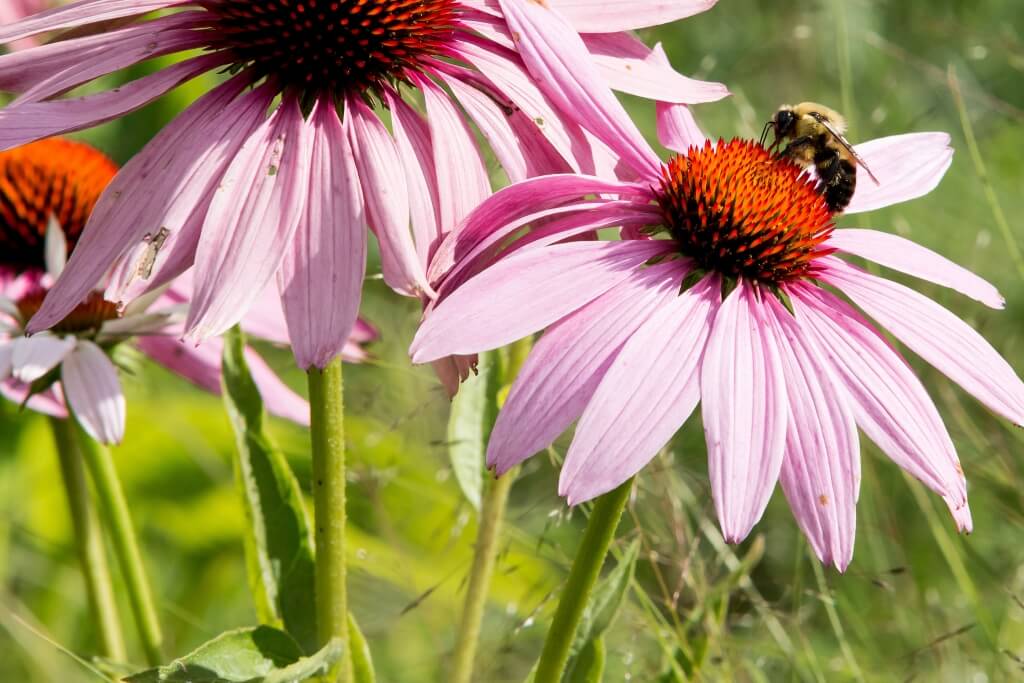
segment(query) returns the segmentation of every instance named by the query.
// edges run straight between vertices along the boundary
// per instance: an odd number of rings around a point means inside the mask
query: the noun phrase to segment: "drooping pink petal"
[[[600,75],[579,35],[558,13],[547,6],[528,0],[498,0],[515,39],[520,55],[548,97],[557,104],[564,116],[572,117],[578,124],[592,132],[615,152],[643,178],[656,178],[660,164],[658,159]]]
[[[146,197],[143,225],[158,225],[167,231],[161,247],[153,255],[150,251],[156,230],[152,230],[136,242],[136,248],[125,250],[110,270],[105,296],[109,300],[119,302],[132,301],[170,282],[193,266],[201,231],[211,203],[221,180],[243,145],[265,120],[267,109],[274,96],[268,89],[257,89],[223,105],[223,109],[211,109],[212,118],[197,122],[194,127],[187,127],[177,119],[167,127],[179,128],[184,138],[180,147],[165,148],[169,158],[161,173],[152,173],[148,165],[133,169],[131,175],[124,178],[124,192],[116,195],[106,210],[122,209],[110,217],[96,210],[90,219],[90,225],[107,219],[121,221],[128,220],[131,202],[138,197]],[[148,260],[153,265],[147,277],[140,273],[139,264]],[[174,186],[169,183],[172,166],[181,169]],[[154,184],[160,182],[156,197],[144,193]],[[127,174],[128,164],[115,181]],[[139,156],[148,152],[149,144]],[[230,84],[230,92],[238,84]]]
[[[581,33],[606,33],[639,29],[670,23],[708,10],[716,4],[717,0],[603,0],[597,3],[590,0],[546,0],[548,4],[568,19],[574,28]]]
[[[49,43],[29,53],[13,53],[0,58],[0,88],[20,93],[13,105],[41,101],[107,74],[113,73],[137,63],[160,56],[200,47],[208,40],[201,32],[195,30],[206,18],[202,12],[185,12],[80,38],[75,38]]]
[[[183,83],[222,64],[226,58],[215,54],[196,57],[172,65],[112,90],[75,98],[23,103],[0,109],[0,150],[6,150],[44,138],[85,129],[120,117],[141,107]]]
[[[440,203],[437,176],[434,166],[433,144],[429,127],[420,114],[415,111],[395,92],[388,90],[386,94],[388,106],[392,113],[392,127],[397,150],[405,173],[406,185],[409,200],[411,221],[415,247],[421,270],[426,272],[432,250],[441,234],[441,226],[438,208]]]
[[[41,334],[31,337],[21,337],[13,341],[11,356],[12,376],[20,382],[31,383],[45,375],[60,363],[75,346],[75,337],[59,337],[49,334]]]
[[[420,327],[410,349],[414,362],[423,363],[448,355],[475,353],[499,347],[537,331],[578,309],[626,279],[643,262],[670,249],[672,245],[651,240],[630,242],[590,242],[559,244],[541,249],[524,250],[498,262],[460,287],[429,315]]]
[[[443,144],[433,145],[434,165],[437,175],[440,223],[444,231],[455,226],[491,193],[489,177],[472,132],[461,114],[445,92],[428,79],[422,78],[417,80],[425,102],[432,139],[443,140]]]
[[[583,40],[598,70],[609,86],[619,91],[660,102],[683,104],[688,103],[692,104],[717,101],[729,95],[729,91],[723,84],[687,78],[673,69],[663,51],[659,55],[630,33],[621,32],[582,35]]]
[[[223,349],[222,337],[214,337],[198,345],[183,343],[169,336],[144,336],[137,339],[140,350],[159,364],[199,387],[216,395],[221,395],[221,360]],[[306,402],[282,382],[278,375],[271,370],[257,353],[250,348],[246,348],[245,355],[251,373],[269,412],[302,425],[309,425],[309,408]]]
[[[243,318],[246,311],[271,280],[279,267],[304,212],[309,183],[312,135],[295,99],[287,97],[279,108],[246,141],[227,169],[214,195],[202,229],[195,256],[195,287],[186,325],[186,335],[195,342],[221,333]]]
[[[994,286],[979,276],[938,254],[910,240],[874,229],[834,229],[826,245],[872,261],[884,266],[955,290],[992,308],[1001,309],[1005,307],[1005,300]]]
[[[0,395],[19,405],[23,405],[32,410],[43,414],[62,418],[67,417],[67,411],[59,383],[44,391],[30,395],[31,385],[18,381],[12,377],[0,382]]]
[[[1006,417],[1018,425],[1024,425],[1024,384],[1007,362],[980,334],[951,312],[930,299],[900,284],[874,276],[835,257],[826,257],[820,261],[825,268],[821,275],[822,279],[840,289],[868,314],[915,352],[995,412]]]
[[[851,214],[872,210],[913,199],[925,195],[937,186],[952,162],[953,150],[949,145],[950,139],[949,134],[936,132],[898,135],[872,140],[853,147],[878,179],[879,183],[875,184],[865,172],[858,173],[855,193],[844,213]]]
[[[845,570],[853,556],[856,521],[856,506],[860,482],[860,463],[857,427],[845,388],[814,338],[803,331],[790,313],[773,296],[765,297],[767,317],[777,336],[789,408],[785,455],[780,474],[780,481],[793,514],[819,559],[826,565],[834,564],[840,572]]]
[[[612,362],[626,341],[647,319],[669,290],[675,295],[687,267],[678,260],[655,265],[641,271],[548,328],[535,345],[519,373],[497,418],[488,443],[487,464],[501,474],[550,444],[582,413]]]
[[[245,84],[235,78],[204,95],[166,127],[120,170],[100,198],[80,239],[70,257],[66,271],[49,292],[40,310],[29,323],[27,332],[32,333],[51,327],[64,318],[100,281],[111,262],[134,245],[140,245],[145,234],[155,234],[162,225],[168,228],[171,241],[181,229],[181,223],[168,220],[167,209],[173,205],[194,211],[196,199],[220,178],[220,171],[234,156],[233,150],[239,143],[228,131],[248,132],[248,123],[257,116],[261,119],[266,107],[225,108]],[[123,280],[131,280],[135,274],[137,258],[128,267]],[[156,269],[171,245],[166,245],[157,256]],[[258,93],[253,93],[239,102],[257,102]]]
[[[709,460],[709,476],[716,510],[725,540],[734,543],[743,540],[762,515],[778,480],[784,454],[788,415],[786,386],[775,338],[766,327],[754,286],[741,279],[735,289],[724,301],[714,318],[701,367],[700,380],[703,419]]]
[[[366,265],[367,240],[362,199],[354,157],[349,141],[332,103],[318,103],[310,117],[313,138],[312,159],[304,215],[287,250],[277,276],[294,355],[300,368],[324,367],[342,351],[357,317]]]
[[[531,231],[507,244],[502,244],[502,238],[518,229],[515,224],[501,228],[464,256],[446,276],[438,291],[439,300],[498,259],[525,248],[533,249],[573,239],[596,239],[595,232],[607,228],[619,228],[628,229],[633,226],[656,224],[661,218],[656,207],[625,200],[599,200],[548,211],[536,220]]]
[[[190,0],[80,0],[61,7],[56,7],[26,18],[20,22],[0,27],[0,43],[5,43],[39,34],[43,32],[59,30],[126,17],[142,15],[163,8],[184,4]]]
[[[86,432],[95,440],[104,444],[116,444],[121,442],[124,435],[126,415],[126,402],[116,369],[105,353],[93,342],[81,339],[64,360],[61,369],[61,380],[67,401],[76,418]]]
[[[505,188],[493,195],[480,205],[441,243],[433,257],[428,274],[432,282],[439,280],[458,262],[485,241],[494,242],[532,220],[542,216],[545,209],[559,206],[586,195],[620,195],[624,197],[642,195],[645,191],[641,186],[593,177],[562,174],[530,179]]]
[[[815,337],[845,385],[858,426],[894,462],[943,497],[952,510],[957,510],[966,504],[966,483],[952,441],[936,408],[920,381],[906,362],[854,308],[829,293],[804,284],[788,291],[801,328]]]
[[[689,108],[684,104],[677,104],[660,101],[656,103],[657,127],[658,140],[668,149],[680,154],[686,154],[691,147],[702,147],[707,139],[696,122]],[[668,59],[660,43],[655,45],[652,51],[653,58],[668,64]]]
[[[566,496],[570,505],[587,500],[615,488],[641,469],[665,446],[697,406],[701,395],[699,367],[711,327],[710,322],[720,301],[720,281],[717,276],[709,276],[680,295],[677,286],[661,289],[657,308],[626,342],[611,364],[582,414],[560,475],[559,493]]]
[[[384,280],[395,291],[408,295],[415,295],[419,292],[434,295],[419,260],[409,225],[410,217],[409,202],[405,184],[405,171],[394,141],[374,112],[358,97],[348,97],[344,122],[354,152],[368,219],[379,240]]]
[[[587,168],[586,159],[589,153],[587,142],[578,124],[567,120],[559,114],[552,102],[530,75],[516,52],[469,38],[457,38],[452,41],[452,48],[456,54],[477,69],[520,109],[535,125],[574,171],[592,173],[592,169]]]

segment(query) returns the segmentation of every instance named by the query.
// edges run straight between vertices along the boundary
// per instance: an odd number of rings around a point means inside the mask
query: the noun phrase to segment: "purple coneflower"
[[[559,171],[599,172],[612,155],[591,133],[607,138],[635,134],[624,120],[597,116],[587,99],[612,97],[606,87],[566,97],[564,78],[533,80],[517,49],[515,17],[529,0],[306,0],[288,2],[241,0],[82,0],[0,29],[0,42],[104,22],[90,33],[0,58],[0,87],[20,94],[0,115],[0,148],[83,128],[122,116],[199,74],[226,71],[228,79],[200,98],[128,163],[100,202],[64,274],[29,327],[36,332],[60,322],[119,258],[106,296],[117,302],[165,283],[194,266],[194,295],[185,335],[194,342],[218,334],[237,322],[276,278],[299,366],[324,366],[340,352],[356,319],[367,251],[366,225],[379,236],[385,282],[402,293],[433,296],[424,266],[444,229],[457,223],[490,192],[489,177],[462,107],[484,135],[511,179]],[[696,102],[721,98],[725,88],[681,77],[625,31],[694,14],[713,5],[713,0],[613,2],[599,9],[578,0],[551,0],[549,6],[587,35],[585,66],[616,88],[661,100]],[[157,56],[198,50],[182,61],[113,90],[65,100],[51,98],[81,84]],[[145,278],[138,277],[136,263],[158,233],[163,244]],[[425,118],[404,100],[411,91],[420,91],[428,113]],[[386,128],[373,107],[390,109],[393,133]],[[176,10],[152,19],[132,21],[161,8]]]
[[[27,337],[23,326],[39,309],[50,287],[64,268],[67,253],[74,250],[90,212],[118,168],[107,158],[86,144],[52,138],[0,153],[0,394],[43,413],[63,417],[70,407],[89,435],[103,443],[118,443],[124,435],[126,405],[116,367],[109,354],[122,343],[133,340],[148,357],[205,389],[220,393],[220,339],[214,339],[198,348],[180,342],[188,299],[185,280],[179,280],[174,287],[139,298],[122,308],[103,298],[102,292],[94,289],[52,329]],[[309,416],[307,403],[288,388],[252,349],[246,349],[250,370],[271,412],[307,425]],[[249,332],[268,341],[287,344],[286,330],[277,300],[271,299],[252,309],[241,325]],[[356,331],[341,356],[354,362],[366,358],[358,343],[372,340],[376,332],[362,321],[357,321]]]
[[[559,492],[573,505],[611,490],[643,468],[701,403],[714,505],[727,541],[741,541],[761,516],[779,480],[797,520],[820,559],[844,570],[852,556],[860,475],[858,427],[896,463],[943,497],[962,532],[971,530],[965,480],[952,441],[935,406],[906,361],[840,292],[890,333],[999,415],[1024,424],[1024,386],[1010,366],[980,335],[947,309],[909,288],[860,269],[839,257],[842,252],[954,289],[995,309],[1004,302],[993,286],[945,258],[904,238],[873,230],[836,228],[813,177],[752,141],[706,142],[684,107],[660,107],[659,132],[666,145],[680,154],[634,183],[576,175],[551,175],[510,186],[482,204],[438,250],[455,262],[433,312],[420,328],[410,351],[417,362],[493,349],[546,328],[513,386],[491,436],[487,460],[500,474],[543,448],[579,419],[560,476]],[[945,133],[920,133],[873,140],[856,147],[881,183],[859,182],[848,212],[884,207],[925,194],[937,185],[953,157]],[[621,225],[621,241],[566,241],[571,237]],[[512,235],[541,218],[544,225],[511,242],[494,265],[482,268]]]

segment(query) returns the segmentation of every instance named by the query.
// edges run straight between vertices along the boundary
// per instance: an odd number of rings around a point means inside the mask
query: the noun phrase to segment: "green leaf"
[[[376,679],[368,645],[353,615],[350,611],[348,617],[349,642],[352,664],[352,683],[375,683]]]
[[[311,656],[304,657],[300,647],[288,634],[268,626],[258,626],[226,632],[201,646],[191,653],[164,666],[144,671],[124,679],[129,683],[296,683],[324,673],[343,653],[340,641],[336,639]]]
[[[245,339],[236,327],[225,336],[223,360],[223,401],[236,436],[237,454],[235,469],[249,525],[249,533],[244,534],[250,582],[260,621],[281,626],[300,643],[305,653],[313,653],[317,647],[314,592],[315,572],[314,543],[310,523],[300,487],[284,456],[265,434],[263,402],[245,361]]]
[[[603,637],[599,636],[588,641],[573,663],[571,671],[566,678],[571,683],[602,683],[606,657],[606,651]]]
[[[486,444],[497,414],[496,398],[498,381],[495,361],[491,354],[480,354],[477,376],[471,377],[464,382],[452,402],[449,419],[447,438],[449,446],[449,455],[456,480],[470,504],[479,512],[481,505]]]

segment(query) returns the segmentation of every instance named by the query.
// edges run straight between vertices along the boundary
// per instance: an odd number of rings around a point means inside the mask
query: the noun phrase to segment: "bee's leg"
[[[785,157],[805,167],[813,162],[815,152],[814,145],[814,138],[811,136],[800,136],[792,140],[781,152],[781,156]]]

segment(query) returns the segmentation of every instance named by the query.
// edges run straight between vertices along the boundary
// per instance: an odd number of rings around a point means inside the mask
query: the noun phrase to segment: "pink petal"
[[[432,139],[439,142],[433,146],[438,191],[440,223],[442,231],[450,230],[492,193],[488,173],[479,153],[473,133],[458,110],[445,92],[428,79],[417,79],[424,98]]]
[[[5,339],[0,342],[0,381],[5,380],[10,377],[13,367],[12,359],[14,348],[14,342]]]
[[[48,334],[41,334],[31,337],[22,337],[14,340],[12,344],[11,359],[12,374],[15,380],[29,384],[44,376],[59,364],[75,346],[75,337],[59,337]]]
[[[304,203],[308,195],[312,138],[309,125],[304,121],[297,100],[288,98],[246,141],[227,169],[212,199],[197,247],[195,262],[195,289],[186,325],[188,338],[195,341],[222,333],[240,320],[278,270],[304,211]]]
[[[4,397],[20,406],[23,405],[32,410],[47,415],[63,418],[67,417],[67,411],[59,383],[54,385],[48,390],[28,396],[32,385],[19,382],[12,377],[0,382],[0,392]]]
[[[428,274],[432,282],[439,280],[460,261],[475,250],[497,241],[531,221],[544,216],[545,209],[562,206],[567,202],[590,194],[601,195],[621,195],[625,197],[642,195],[643,189],[635,185],[593,177],[562,174],[530,179],[505,188],[493,195],[480,205],[441,243],[433,257]]]
[[[683,263],[677,260],[651,266],[643,270],[548,328],[536,344],[516,378],[492,430],[487,451],[487,464],[501,474],[550,444],[580,415],[625,342],[648,318],[657,305],[664,302],[666,290],[675,296],[686,271]]]
[[[587,500],[615,488],[641,469],[664,447],[693,411],[700,398],[699,367],[710,330],[710,321],[720,301],[720,280],[710,275],[680,295],[679,283],[661,290],[657,308],[628,340],[614,359],[582,414],[560,475],[559,491],[571,505]]]
[[[898,236],[870,229],[837,229],[832,232],[827,246],[873,261],[884,266],[955,290],[992,308],[1001,309],[1005,307],[1005,300],[994,286],[982,278],[931,250],[916,243]]]
[[[204,95],[166,127],[120,170],[104,192],[93,211],[89,221],[61,276],[28,326],[30,334],[50,327],[62,320],[101,280],[112,262],[136,244],[140,250],[129,265],[122,281],[110,283],[112,288],[123,287],[135,277],[144,235],[153,234],[162,226],[170,231],[168,242],[157,255],[154,274],[179,233],[184,232],[183,222],[192,215],[208,187],[215,186],[237,147],[257,118],[262,121],[265,103],[256,92],[239,100],[238,106],[224,110],[245,84],[235,78]],[[238,131],[238,139],[228,131]],[[251,106],[258,101],[263,101],[261,106]],[[118,296],[110,295],[111,300],[120,300]]]
[[[410,208],[410,214],[415,246],[420,268],[425,272],[428,266],[430,255],[441,234],[437,174],[435,170],[433,144],[429,127],[423,117],[402,100],[395,92],[388,90],[386,94],[389,108],[392,113],[392,127],[397,150],[404,169]]]
[[[561,244],[541,249],[524,250],[500,261],[456,290],[435,309],[421,325],[410,349],[414,362],[423,363],[448,355],[475,353],[499,347],[537,331],[581,307],[626,279],[643,262],[670,249],[671,244],[652,241],[626,242],[588,242]]]
[[[583,35],[583,40],[597,69],[611,88],[633,95],[661,102],[683,104],[688,103],[692,104],[717,101],[729,95],[729,91],[723,84],[687,78],[673,69],[663,51],[658,54],[630,33],[622,32]]]
[[[887,344],[877,331],[850,306],[826,291],[804,285],[790,290],[790,298],[801,328],[814,336],[844,384],[858,425],[871,440],[899,466],[941,495],[954,511],[966,504],[966,484],[952,441],[938,412],[921,383],[903,358]]]
[[[145,336],[137,339],[140,350],[156,362],[202,389],[216,395],[221,395],[221,359],[223,348],[222,338],[212,338],[199,345],[186,344],[167,336]],[[309,425],[309,408],[307,402],[284,384],[255,351],[248,347],[245,352],[250,371],[269,412],[302,425]]]
[[[152,58],[203,46],[209,39],[195,28],[208,24],[206,13],[186,12],[80,38],[59,41],[47,44],[29,53],[17,53],[0,58],[0,87],[20,93],[13,106],[28,102],[38,102],[68,91],[77,86]]]
[[[686,154],[691,147],[702,147],[707,139],[696,122],[689,108],[684,104],[677,104],[659,101],[656,105],[657,121],[657,133],[659,141],[668,149],[681,154]],[[653,58],[661,60],[668,65],[668,59],[659,43],[653,48]]]
[[[733,543],[741,541],[763,514],[779,476],[784,454],[788,413],[785,381],[776,342],[764,321],[758,296],[772,296],[758,291],[750,284],[741,279],[735,290],[726,298],[714,319],[701,368],[700,387],[712,493],[725,541]]]
[[[64,29],[126,17],[142,15],[163,8],[184,4],[190,0],[80,0],[62,7],[58,7],[36,14],[16,23],[0,27],[0,43],[5,43],[45,32]]]
[[[197,57],[177,63],[112,90],[76,98],[23,103],[0,109],[0,150],[6,150],[44,138],[85,129],[120,117],[141,107],[183,83],[222,64],[225,59],[224,55],[215,54]]]
[[[87,340],[80,340],[73,351],[67,355],[63,363],[61,380],[67,401],[75,417],[89,436],[102,444],[116,444],[121,442],[124,435],[126,415],[126,402],[116,369],[111,361],[97,345]]]
[[[602,0],[598,3],[591,0],[546,0],[548,4],[569,20],[573,27],[581,33],[606,33],[644,28],[670,23],[709,10],[718,0]]]
[[[409,226],[410,217],[409,202],[404,180],[405,171],[394,141],[374,112],[358,97],[349,97],[346,101],[345,124],[355,157],[369,223],[377,235],[380,246],[384,280],[396,292],[415,296],[418,292],[433,295],[419,259]]]
[[[840,572],[844,571],[852,558],[855,538],[856,506],[860,482],[859,443],[854,415],[842,383],[813,336],[808,335],[774,297],[768,296],[766,302],[769,315],[765,319],[775,328],[789,406],[786,449],[780,475],[782,487],[795,517],[818,558],[826,565],[834,564]]]
[[[642,177],[656,178],[660,167],[660,162],[601,77],[580,37],[564,18],[547,6],[528,0],[498,0],[515,40],[519,53],[547,96],[555,103],[562,113],[593,133],[613,150]]]
[[[312,163],[304,215],[282,262],[278,280],[294,354],[300,368],[324,367],[342,351],[357,317],[366,265],[367,240],[361,192],[352,149],[332,102],[317,104],[310,118],[313,134]]]
[[[587,143],[578,125],[565,119],[556,109],[551,100],[539,87],[515,52],[500,50],[497,46],[470,39],[455,39],[451,45],[456,54],[477,69],[494,85],[496,90],[509,99],[535,125],[563,159],[572,166],[572,170],[590,172],[585,163],[588,152]]]
[[[950,137],[945,133],[915,133],[887,137],[855,145],[855,149],[878,179],[880,184],[875,184],[865,171],[858,173],[856,191],[845,213],[850,214],[872,210],[913,199],[927,194],[938,185],[952,161],[953,151],[949,145]]]
[[[1024,424],[1024,384],[1010,366],[982,336],[954,314],[930,299],[902,285],[869,274],[834,257],[827,257],[820,261],[826,268],[819,277],[843,291],[861,308],[901,341],[996,413],[1003,415],[1019,426]]]

